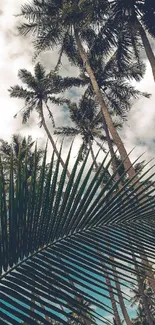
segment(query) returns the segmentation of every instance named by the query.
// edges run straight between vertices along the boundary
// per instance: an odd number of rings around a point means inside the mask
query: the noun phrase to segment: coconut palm
[[[155,81],[155,56],[151,47],[148,36],[148,32],[151,36],[155,37],[155,22],[154,24],[155,16],[155,6],[154,1],[143,0],[139,1],[139,0],[134,1],[118,0],[109,1],[110,9],[109,7],[110,17],[111,20],[113,16],[115,26],[117,25],[120,31],[126,29],[126,37],[128,37],[128,45],[129,42],[139,59],[139,53],[142,45],[144,49],[151,66],[154,79]],[[122,48],[123,50],[123,43]]]
[[[83,96],[80,100],[78,105],[75,103],[71,103],[68,106],[69,111],[71,120],[74,124],[72,124],[76,126],[70,127],[59,127],[55,129],[54,133],[68,136],[72,136],[81,135],[82,137],[83,143],[80,149],[81,153],[81,156],[84,160],[84,157],[87,153],[89,147],[91,150],[91,152],[94,158],[94,154],[92,152],[92,143],[95,141],[97,144],[100,139],[103,143],[104,142],[106,141],[106,137],[104,133],[103,132],[103,125],[102,116],[99,110],[98,111],[98,106],[92,98],[88,99],[87,97]]]
[[[10,96],[16,98],[24,99],[25,105],[22,111],[23,119],[23,123],[27,122],[33,110],[36,110],[39,116],[40,126],[43,126],[48,137],[57,156],[59,155],[55,143],[46,123],[44,113],[45,107],[49,113],[52,120],[53,127],[54,125],[54,121],[52,113],[48,105],[48,101],[55,103],[59,103],[62,101],[59,99],[57,99],[52,95],[59,92],[58,87],[56,90],[56,77],[54,76],[52,81],[52,77],[50,74],[46,74],[44,67],[39,63],[37,63],[34,69],[34,77],[30,72],[25,69],[21,69],[18,74],[20,80],[26,85],[26,89],[18,85],[14,86],[9,89]],[[64,166],[63,159],[61,159],[62,168]]]
[[[149,325],[149,324],[146,319],[144,308],[140,305],[137,307],[137,314],[136,318],[133,319],[132,322],[133,325]]]
[[[76,319],[70,322],[70,324],[74,325],[78,325],[82,324],[85,325],[89,325],[96,324],[96,323],[95,319],[91,313],[94,310],[91,310],[91,303],[90,303],[86,301],[82,298],[80,299],[79,300],[79,307],[73,312],[71,312],[71,315]]]
[[[5,165],[5,181],[7,185],[9,181],[10,161],[11,156],[13,153],[14,161],[14,174],[15,180],[17,177],[17,173],[18,169],[19,159],[24,163],[25,159],[27,159],[27,179],[28,183],[32,174],[34,163],[34,152],[33,148],[35,144],[35,141],[33,141],[31,136],[25,137],[23,137],[19,134],[13,134],[10,144],[9,142],[2,139],[0,139],[0,152],[1,160]],[[37,159],[37,173],[39,172],[41,161],[43,157],[43,151],[44,150],[40,149],[37,152],[36,161]]]
[[[130,287],[135,280],[135,276],[132,276],[134,262],[130,253],[131,248],[128,242],[126,232],[130,235],[132,242],[137,241],[133,251],[138,254],[141,248],[141,243],[137,239],[137,233],[140,237],[143,232],[143,245],[147,252],[148,260],[154,259],[154,234],[151,229],[150,222],[154,215],[155,198],[152,192],[152,202],[148,201],[146,206],[141,204],[141,200],[147,195],[137,190],[134,194],[137,201],[136,209],[132,196],[132,181],[128,181],[129,194],[125,190],[125,184],[123,191],[116,192],[117,184],[113,183],[114,175],[110,178],[105,186],[100,188],[103,179],[99,175],[105,164],[104,172],[107,172],[110,164],[106,156],[95,175],[93,171],[93,163],[88,169],[87,165],[89,154],[79,168],[79,156],[76,160],[72,169],[70,178],[66,184],[67,171],[71,153],[70,150],[65,162],[65,169],[60,170],[60,159],[58,159],[55,166],[53,153],[47,176],[45,179],[46,151],[45,152],[39,177],[36,177],[36,159],[28,190],[25,192],[27,163],[20,162],[18,170],[16,185],[13,180],[14,160],[11,155],[10,170],[9,201],[6,202],[5,184],[3,172],[5,165],[0,162],[0,214],[1,218],[0,229],[0,266],[1,274],[0,283],[1,303],[0,316],[2,324],[22,322],[35,325],[37,321],[48,325],[52,320],[67,324],[71,321],[77,321],[73,314],[68,314],[68,307],[74,313],[79,307],[79,303],[81,299],[97,307],[92,311],[96,321],[102,320],[106,324],[110,324],[103,311],[113,316],[113,312],[109,305],[109,289],[103,280],[103,270],[100,264],[101,260],[107,265],[106,271],[110,276],[112,264],[117,267],[120,284],[125,282]],[[7,202],[9,211],[9,221],[7,214]],[[110,243],[107,247],[107,236]],[[97,251],[102,251],[102,256]],[[108,256],[114,256],[113,260]],[[93,314],[89,309],[89,315]]]
[[[113,121],[115,128],[118,129],[117,126],[121,125],[122,122],[126,121],[128,112],[131,108],[133,101],[141,96],[149,97],[150,95],[147,93],[139,91],[129,84],[128,80],[131,79],[140,80],[145,72],[144,65],[141,62],[139,67],[137,67],[137,63],[135,62],[133,57],[127,64],[125,64],[123,69],[118,66],[116,58],[118,49],[106,60],[106,54],[104,58],[100,55],[94,55],[93,50],[91,50],[91,55],[89,55],[89,61],[95,73],[96,78],[101,91],[109,111],[110,115],[120,119],[118,120],[120,124],[116,123],[114,118]],[[115,161],[115,155],[112,144],[108,129],[104,122],[103,127],[104,127],[108,145],[111,156],[114,157],[112,164],[113,170],[114,172],[117,167],[117,161]],[[94,93],[92,85],[89,80],[89,83],[84,95],[90,98],[94,98]],[[82,77],[84,80],[88,80],[87,74],[82,73]],[[91,40],[88,40],[87,42],[90,48],[91,46]]]
[[[19,78],[26,86],[26,89],[18,85],[14,86],[9,89],[10,95],[12,97],[22,99],[25,101],[25,106],[21,109],[23,118],[23,123],[27,122],[29,118],[31,113],[35,110],[38,114],[40,122],[40,126],[43,126],[55,152],[58,158],[59,154],[55,142],[45,120],[45,108],[52,122],[53,128],[55,125],[53,115],[49,106],[48,107],[48,102],[60,105],[68,101],[57,96],[61,91],[72,86],[79,86],[82,81],[77,78],[62,78],[54,73],[51,72],[47,74],[43,66],[39,63],[36,63],[34,70],[34,76],[30,72],[25,69],[21,69],[18,74]],[[64,163],[61,157],[60,158],[61,164],[64,169]],[[69,172],[67,172],[69,177]]]
[[[106,18],[107,14],[108,2],[107,0],[103,1],[99,0],[94,4],[92,1],[89,5],[86,1],[52,1],[46,0],[47,1],[33,0],[32,3],[23,5],[21,10],[21,14],[26,20],[19,28],[22,34],[26,34],[32,31],[35,38],[35,45],[39,50],[43,50],[57,46],[61,46],[61,54],[66,51],[65,45],[67,37],[69,40],[69,44],[74,43],[77,47],[75,55],[75,59],[79,58],[79,64],[87,73],[89,77],[98,103],[103,114],[104,128],[108,127],[112,137],[120,153],[121,158],[130,177],[135,176],[135,171],[131,163],[119,134],[115,128],[111,117],[96,78],[95,72],[89,62],[89,55],[84,48],[84,43],[85,39],[82,33],[86,31],[87,33],[90,31],[89,35],[99,34],[98,30],[101,26],[100,35],[102,35],[102,39],[100,39],[100,44],[104,43],[103,48],[106,42],[108,52],[110,49],[111,44],[115,44],[116,34],[111,32],[109,27],[108,29],[108,36],[104,34],[104,30],[103,26],[104,22],[104,17]],[[106,41],[104,41],[105,37]]]
[[[117,167],[115,163],[115,155],[113,147],[113,142],[108,132],[108,139],[107,134],[103,129],[103,120],[102,115],[95,101],[91,97],[89,98],[84,94],[77,105],[76,103],[70,103],[68,107],[70,114],[70,116],[74,126],[70,127],[71,126],[65,127],[59,127],[55,129],[54,133],[58,135],[69,136],[69,137],[78,135],[82,136],[82,144],[79,150],[82,160],[84,158],[90,148],[90,150],[95,169],[96,171],[100,165],[96,161],[93,147],[94,142],[102,150],[105,155],[106,151],[106,146],[109,145],[110,153],[112,158],[112,166],[114,173]],[[121,122],[115,121],[114,123],[116,128],[121,128],[122,126]],[[108,174],[107,174],[105,179],[103,179],[103,182],[107,180]]]

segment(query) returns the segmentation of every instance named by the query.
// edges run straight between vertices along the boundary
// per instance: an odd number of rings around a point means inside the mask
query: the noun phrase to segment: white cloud
[[[143,153],[145,153],[141,160],[145,159],[147,161],[154,157],[155,153],[155,135],[154,131],[155,127],[155,84],[152,75],[151,69],[149,63],[147,63],[147,66],[145,78],[138,84],[137,83],[137,88],[142,91],[148,92],[152,95],[150,99],[143,98],[143,97],[136,101],[128,115],[128,120],[124,127],[123,132],[123,136],[124,142],[128,150],[129,151],[135,147],[134,151],[131,155],[134,160]]]
[[[18,100],[10,99],[7,90],[10,86],[19,82],[17,75],[19,68],[25,68],[33,72],[33,65],[32,58],[34,51],[30,37],[22,37],[18,35],[16,27],[17,23],[17,19],[14,15],[20,12],[20,7],[24,0],[1,0],[0,5],[0,11],[1,15],[0,24],[0,67],[1,71],[0,78],[0,110],[1,117],[0,122],[0,137],[9,138],[13,132],[21,132],[24,134],[32,134],[34,138],[40,138],[42,142],[46,141],[46,136],[43,129],[39,129],[35,118],[34,123],[30,123],[26,126],[21,126],[21,119],[14,120],[13,116],[19,109],[23,103]],[[154,140],[155,113],[154,104],[155,100],[154,83],[149,65],[148,63],[146,75],[142,82],[137,85],[139,89],[153,93],[150,100],[143,98],[137,101],[133,106],[128,116],[128,122],[124,125],[124,129],[121,133],[126,147],[128,151],[136,147],[131,156],[132,160],[138,157],[141,153],[146,152],[144,157],[147,161],[154,156],[155,151]],[[49,51],[41,54],[38,60],[41,60],[47,69],[52,69],[55,65],[57,58],[57,52],[56,49],[53,53]],[[69,68],[69,64],[66,58],[63,57],[63,67],[61,71],[63,75],[78,76],[78,69],[73,67]],[[62,115],[60,109],[53,110],[57,126],[62,124],[68,120],[67,114]],[[75,152],[77,155],[77,142],[79,147],[81,139],[77,138],[76,145],[72,148],[76,148]],[[31,122],[33,122],[33,118],[32,116]],[[65,141],[66,145],[69,141]]]

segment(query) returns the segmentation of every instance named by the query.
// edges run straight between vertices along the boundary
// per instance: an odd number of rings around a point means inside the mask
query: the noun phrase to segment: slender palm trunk
[[[115,156],[115,154],[113,148],[112,142],[110,138],[110,135],[109,138],[108,142],[109,148],[109,150],[111,154],[112,160],[112,167],[113,173],[115,173],[117,169],[116,161]],[[94,164],[96,169],[96,171],[99,167],[96,161],[92,146],[90,139],[89,141],[89,145],[92,158],[92,159],[94,162]],[[116,172],[115,180],[117,181],[119,178],[119,174],[117,173]],[[118,185],[118,188],[121,189],[122,189],[122,185],[121,181]],[[109,136],[109,132],[107,128],[107,130]]]
[[[104,270],[104,274],[107,286],[110,290],[109,291],[109,294],[111,302],[112,307],[114,314],[114,318],[117,325],[121,325],[121,321],[118,311],[117,306],[115,300],[114,294],[112,288],[110,289],[111,285],[111,282],[107,272],[105,271]]]
[[[142,298],[143,305],[146,317],[149,325],[154,325],[154,324],[151,313],[150,314],[149,305],[148,297],[144,294],[143,289],[143,281],[141,279],[139,274],[140,274],[137,264],[136,258],[133,251],[132,246],[130,239],[129,239],[131,246],[131,252],[133,261],[135,262],[134,265],[137,275],[137,280],[139,292]]]
[[[126,150],[120,137],[115,127],[114,127],[112,119],[109,113],[103,98],[102,93],[99,87],[94,73],[88,61],[87,55],[83,47],[77,31],[76,28],[74,30],[77,47],[82,60],[90,79],[95,94],[101,110],[102,112],[108,128],[111,134],[115,144],[117,147],[119,151],[122,160],[124,164],[125,170],[128,170],[128,174],[131,179],[135,175],[135,171],[133,166],[127,154]]]
[[[114,151],[112,142],[110,136],[106,121],[102,112],[103,122],[103,124],[106,135],[108,145],[110,153],[112,160],[111,165],[112,163],[112,168],[114,173],[115,172],[117,168],[117,165],[115,157],[115,153]],[[116,176],[117,180],[119,177],[118,173]]]
[[[146,257],[145,252],[142,242],[141,244],[141,248],[143,249],[143,253],[141,254],[140,255],[142,262],[144,265],[144,267],[146,267],[145,271],[148,278],[149,285],[154,293],[155,293],[155,282],[154,273],[155,272],[151,271],[151,268],[149,271],[149,262],[147,256]]]
[[[139,31],[141,38],[145,51],[147,57],[150,63],[151,67],[154,80],[155,82],[155,56],[154,54],[151,46],[146,33],[142,25],[138,20],[137,18],[136,23],[137,27]]]
[[[132,325],[132,323],[129,317],[124,301],[121,291],[121,289],[118,277],[117,271],[114,265],[113,266],[113,271],[115,283],[118,294],[119,303],[122,311],[122,313],[124,317],[124,319],[127,325]]]
[[[117,325],[121,325],[121,321],[117,307],[116,301],[115,300],[114,293],[112,289],[110,278],[108,274],[108,272],[106,272],[104,263],[102,260],[101,263],[103,270],[106,283],[107,286],[109,290],[109,294],[110,298],[113,311],[114,315],[114,318]],[[100,254],[102,253],[100,252],[99,252]]]
[[[90,151],[92,158],[93,161],[95,166],[96,172],[98,170],[98,166],[99,167],[95,157],[91,142],[90,138],[89,141],[89,145]]]
[[[62,168],[65,168],[65,164],[61,157],[59,157],[59,155],[59,153],[57,149],[54,141],[48,128],[46,124],[43,111],[43,106],[41,102],[40,104],[40,112],[42,124],[50,141],[52,145],[54,151],[57,157],[58,158],[60,159],[60,161]],[[67,174],[68,178],[70,178],[70,174],[68,170],[67,169]]]

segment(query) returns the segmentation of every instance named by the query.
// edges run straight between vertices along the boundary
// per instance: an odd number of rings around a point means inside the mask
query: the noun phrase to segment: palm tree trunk
[[[141,279],[139,274],[140,274],[136,261],[136,258],[133,251],[132,246],[130,239],[129,238],[131,249],[132,258],[135,263],[134,265],[137,275],[137,280],[139,292],[142,298],[143,304],[144,309],[147,320],[149,325],[154,325],[154,322],[153,322],[151,314],[149,308],[149,304],[148,297],[144,294],[143,289],[143,283]]]
[[[150,63],[151,67],[154,80],[155,82],[155,56],[152,49],[146,33],[142,25],[138,20],[137,18],[136,23],[136,25],[139,31],[141,38],[145,51],[147,57]]]
[[[65,164],[61,157],[59,157],[59,155],[59,153],[57,149],[54,141],[48,128],[46,124],[43,111],[43,106],[41,102],[40,104],[40,113],[42,124],[50,141],[52,145],[54,151],[57,157],[58,158],[60,159],[60,161],[62,168],[65,168]],[[67,169],[67,174],[68,178],[70,178],[70,174],[68,170]]]
[[[109,277],[106,271],[104,271],[104,274],[107,286],[110,290],[109,291],[109,294],[111,302],[112,307],[114,314],[114,318],[117,325],[121,325],[121,321],[118,311],[117,306],[115,300],[114,294],[112,288],[110,289],[111,285],[111,282]]]
[[[108,141],[109,150],[111,155],[112,161],[112,167],[113,173],[115,173],[117,169],[116,161],[115,156],[114,150],[113,148],[112,141],[111,141],[108,129],[107,127],[107,132],[106,136],[108,135],[107,141]],[[92,158],[92,159],[94,162],[94,163],[96,170],[97,170],[99,166],[98,165],[96,161],[92,146],[90,139],[89,141],[89,145]],[[116,172],[115,180],[117,181],[119,178],[119,174],[117,173]],[[121,189],[122,189],[122,185],[121,181],[118,185],[118,188]]]
[[[119,303],[122,311],[122,313],[124,317],[124,319],[127,325],[132,325],[132,323],[129,317],[124,301],[121,291],[121,289],[118,277],[117,271],[114,265],[113,266],[113,271],[115,283],[118,294]]]
[[[76,28],[74,30],[76,42],[78,49],[80,55],[84,65],[88,74],[98,102],[99,104],[108,128],[111,134],[115,144],[117,147],[119,151],[122,160],[124,164],[125,170],[128,170],[128,174],[131,179],[135,175],[135,171],[133,166],[127,154],[126,150],[120,137],[115,127],[114,127],[112,119],[109,113],[103,98],[102,93],[99,87],[94,73],[88,61],[87,55],[83,47],[77,31]]]
[[[95,166],[97,172],[99,166],[98,166],[94,153],[91,142],[90,138],[89,140],[89,146],[92,158],[93,161]]]
[[[106,135],[108,145],[110,153],[112,160],[112,166],[113,172],[115,172],[117,168],[116,160],[115,157],[115,153],[114,151],[112,142],[110,136],[106,121],[104,117],[103,112],[102,113],[103,121],[103,125]],[[119,176],[117,173],[116,177],[119,178]]]
[[[105,269],[105,266],[103,261],[101,261],[101,263],[103,270],[106,283],[106,284],[109,289],[109,294],[110,298],[113,311],[114,315],[114,318],[117,325],[121,325],[121,321],[117,307],[117,306],[114,295],[111,285],[110,277],[109,276]],[[102,253],[100,252],[99,252],[100,254]]]
[[[146,267],[145,271],[148,278],[149,285],[154,293],[155,293],[155,285],[154,272],[148,269],[149,267],[149,262],[147,256],[145,255],[145,251],[142,243],[141,242],[141,246],[142,248],[144,253],[142,254],[140,254],[141,260],[142,258],[142,262],[144,265],[144,267]]]

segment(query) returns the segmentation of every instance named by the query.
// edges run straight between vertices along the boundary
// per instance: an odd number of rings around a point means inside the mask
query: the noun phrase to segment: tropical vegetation
[[[155,204],[154,170],[149,167],[145,161],[131,161],[123,142],[121,130],[135,101],[142,96],[149,99],[149,94],[138,90],[137,83],[145,77],[145,63],[142,53],[143,49],[152,69],[153,78],[155,79],[155,58],[150,40],[155,37],[155,5],[153,0],[75,0],[33,0],[21,5],[19,31],[25,38],[31,33],[37,59],[33,73],[22,67],[18,73],[19,85],[11,85],[9,91],[10,97],[24,101],[24,107],[20,107],[16,115],[21,114],[23,123],[27,123],[33,113],[35,117],[35,122],[44,129],[47,141],[44,149],[40,148],[32,137],[13,134],[11,141],[0,139],[0,318],[1,324],[21,324],[86,325],[100,324],[155,325],[155,291],[154,260],[155,230],[154,226]],[[52,49],[57,49],[57,66],[46,69],[42,63],[40,53],[49,50],[52,56]],[[68,66],[76,68],[77,75],[73,77],[62,75],[64,58],[68,60]],[[55,119],[57,109],[63,115],[65,110],[68,115],[68,124],[58,125]],[[71,143],[66,157],[63,152],[64,144],[57,137],[66,137]],[[76,151],[76,158],[72,155],[76,136],[80,137],[81,145]],[[79,99],[72,98],[75,88]]]

